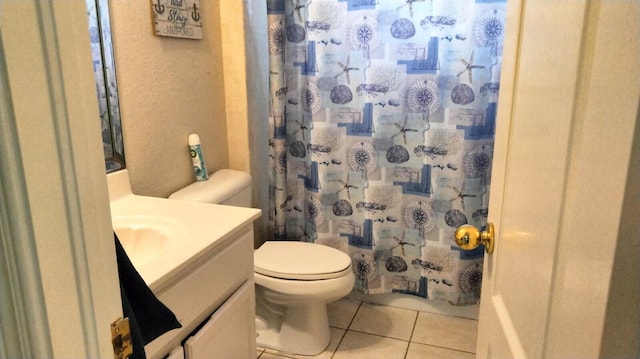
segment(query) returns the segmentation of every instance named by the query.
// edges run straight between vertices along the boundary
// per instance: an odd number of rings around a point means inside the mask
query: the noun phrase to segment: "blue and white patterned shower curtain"
[[[502,48],[505,25],[505,0],[267,0],[269,23],[268,33],[270,62],[270,151],[273,164],[270,187],[271,200],[270,217],[276,239],[316,242],[337,248],[351,256],[358,290],[368,293],[407,293],[431,299],[445,300],[455,305],[470,305],[478,302],[482,275],[483,248],[463,252],[455,243],[453,236],[458,225],[470,224],[480,227],[486,226]]]

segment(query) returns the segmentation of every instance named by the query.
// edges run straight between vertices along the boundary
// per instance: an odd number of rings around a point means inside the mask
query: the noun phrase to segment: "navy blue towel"
[[[114,231],[117,261],[121,292],[121,297],[124,315],[129,318],[134,351],[131,359],[145,359],[144,346],[161,335],[172,329],[180,328],[181,326],[173,312],[162,303],[154,294],[144,281],[129,259],[117,236]]]

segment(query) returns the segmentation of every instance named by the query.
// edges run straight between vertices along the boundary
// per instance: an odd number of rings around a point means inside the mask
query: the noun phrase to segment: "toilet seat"
[[[319,244],[303,242],[287,241],[268,241],[254,252],[254,272],[275,278],[294,280],[317,280],[337,278],[347,275],[351,270],[351,258],[344,253],[334,248]]]

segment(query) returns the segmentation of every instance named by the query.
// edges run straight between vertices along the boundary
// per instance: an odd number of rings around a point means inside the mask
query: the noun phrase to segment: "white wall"
[[[114,0],[110,2],[112,32],[124,135],[125,155],[134,193],[138,194],[165,197],[174,191],[194,181],[186,139],[190,133],[198,133],[201,139],[205,158],[210,172],[229,166],[227,132],[245,128],[246,118],[226,119],[225,84],[219,1],[201,1],[203,40],[179,39],[155,36],[153,29],[151,2],[144,1]],[[234,145],[248,153],[246,141]]]

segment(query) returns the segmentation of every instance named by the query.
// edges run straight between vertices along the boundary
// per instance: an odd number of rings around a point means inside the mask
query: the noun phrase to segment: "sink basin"
[[[157,216],[132,215],[130,216],[115,216],[112,218],[114,229],[121,243],[135,267],[140,269],[161,256],[166,252],[169,247],[181,238],[185,238],[186,232],[182,224],[170,218]]]
[[[142,227],[126,227],[124,228],[117,228],[116,231],[126,252],[130,254],[132,258],[136,259],[136,263],[133,264],[140,267],[146,264],[153,259],[165,248],[168,237],[162,233],[154,229]]]

